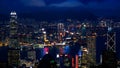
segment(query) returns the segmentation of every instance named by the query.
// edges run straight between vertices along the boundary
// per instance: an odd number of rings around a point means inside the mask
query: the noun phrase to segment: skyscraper
[[[64,35],[64,24],[62,23],[58,23],[58,40],[61,41],[64,39],[62,38]]]
[[[19,62],[20,52],[19,48],[20,48],[18,41],[17,32],[17,27],[18,29],[17,22],[17,16],[16,12],[11,12],[10,15],[11,16],[10,19],[10,25],[9,23],[10,27],[10,31],[9,38],[10,38],[9,42],[8,55],[8,66],[12,66],[17,67],[19,66]]]
[[[88,53],[89,51],[88,56],[89,56],[88,59],[88,63],[94,65],[96,64],[96,36],[88,36],[87,39],[87,43]]]
[[[111,29],[112,30],[108,30],[107,37],[107,50],[103,52],[102,57],[102,63],[103,67],[112,68],[117,68],[117,63],[116,50],[116,33]]]

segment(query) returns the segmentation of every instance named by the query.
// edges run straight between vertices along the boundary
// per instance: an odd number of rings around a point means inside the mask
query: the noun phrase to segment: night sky
[[[80,15],[79,16],[82,14],[98,16],[118,16],[119,18],[120,14],[120,0],[0,0],[0,14],[7,14],[12,11],[15,11],[19,13],[34,13],[32,12],[36,13],[37,16],[38,12],[40,14],[45,14],[41,16],[43,16],[43,17],[48,15],[51,14],[56,15],[58,14],[59,17],[59,14],[63,14],[63,15],[65,14],[69,16],[69,14],[71,14],[72,13],[76,18],[76,15]],[[66,14],[67,12],[68,14]],[[56,11],[56,14],[55,13]]]

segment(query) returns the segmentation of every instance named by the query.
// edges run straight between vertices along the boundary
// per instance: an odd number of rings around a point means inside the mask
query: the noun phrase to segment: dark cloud
[[[52,8],[50,7],[62,8],[66,7],[67,8],[74,8],[74,7],[78,9],[80,9],[84,8],[89,11],[95,14],[100,14],[104,13],[105,14],[109,12],[109,14],[111,14],[110,12],[112,12],[113,15],[115,12],[119,12],[120,10],[120,0],[0,0],[0,10],[1,12],[5,12],[12,9],[14,10],[25,11],[29,11],[26,9],[31,8],[39,7],[36,9],[40,9],[40,7],[45,8]],[[53,8],[52,10],[54,10]]]
[[[31,6],[35,7],[33,6],[44,7],[48,7],[50,5],[56,5],[57,7],[57,4],[60,8],[60,6],[64,7],[65,5],[65,8],[68,4],[68,6],[73,5],[72,8],[73,6],[76,7],[80,6],[81,8],[81,4],[83,8],[83,6],[87,7],[85,6],[90,6],[90,8],[94,8],[98,7],[98,9],[101,5],[102,8],[107,7],[111,7],[111,9],[114,5],[119,6],[120,2],[119,0],[0,0],[0,7],[7,7],[5,6],[10,7],[15,7],[24,6],[22,5],[27,6]]]
[[[44,0],[47,5],[52,4],[58,4],[66,1],[68,0]]]
[[[22,3],[26,6],[32,6],[35,7],[33,6],[42,7],[46,7],[46,4],[44,0],[21,0]]]
[[[76,0],[67,0],[67,1],[57,4],[52,4],[49,6],[58,7],[79,7],[77,6],[81,7],[84,7],[84,5],[80,2]]]
[[[91,2],[100,2],[98,3],[106,1],[104,0],[78,0],[78,1],[83,3],[86,4],[90,3]]]
[[[83,7],[96,9],[97,8],[101,8],[99,9],[104,8],[102,9],[106,8],[110,8],[113,9],[120,5],[119,1],[118,3],[119,0],[20,0],[24,5],[28,6],[32,6],[35,7],[33,6],[42,7],[47,7],[51,6],[60,7]]]

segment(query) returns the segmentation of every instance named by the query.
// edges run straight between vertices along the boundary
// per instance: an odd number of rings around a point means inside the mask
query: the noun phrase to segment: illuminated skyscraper
[[[64,24],[63,23],[59,23],[58,26],[58,40],[61,41],[62,41],[62,37],[64,36]]]
[[[19,60],[20,52],[19,48],[20,48],[18,41],[17,32],[18,25],[17,27],[17,16],[16,12],[11,12],[10,15],[11,16],[10,19],[10,39],[9,43],[8,56],[8,65],[11,66],[17,67],[19,64]]]
[[[88,53],[87,44],[86,31],[86,24],[84,23],[82,23],[81,34],[81,42],[82,40],[81,45],[82,45],[81,48],[82,52],[81,61],[81,68],[83,68],[87,67],[88,59],[88,55],[87,57]]]
[[[91,64],[94,65],[96,64],[96,36],[88,36],[87,38],[87,42],[88,54],[88,62],[91,66]]]
[[[116,34],[113,32],[109,32],[107,35],[107,50],[109,50],[113,52],[116,52]]]
[[[116,33],[111,29],[113,28],[109,28],[108,30],[107,37],[107,50],[103,52],[102,57],[102,65],[108,68],[117,68],[117,62],[116,49]]]

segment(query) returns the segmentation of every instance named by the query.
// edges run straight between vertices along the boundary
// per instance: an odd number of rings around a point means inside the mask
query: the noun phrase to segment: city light
[[[36,68],[40,68],[43,66],[48,66],[62,68],[90,68],[94,67],[96,68],[101,65],[104,68],[104,63],[113,68],[117,68],[114,66],[117,65],[116,61],[117,63],[120,54],[119,53],[119,45],[120,27],[120,22],[117,22],[113,20],[106,19],[102,20],[103,19],[97,20],[82,20],[72,19],[47,21],[48,20],[43,21],[38,19],[28,19],[30,18],[25,19],[17,18],[17,15],[20,15],[15,12],[11,12],[9,22],[8,20],[4,21],[0,21],[0,61],[0,68],[2,68],[1,66],[3,61],[6,63],[2,65],[6,65],[11,66],[18,68],[18,67],[25,68],[23,67]],[[49,67],[43,67],[46,68],[51,68]],[[113,65],[114,67],[110,66]],[[6,68],[8,67],[3,67]]]
[[[78,55],[76,55],[76,63],[75,68],[78,68]]]
[[[42,32],[43,31],[46,29],[42,28]]]
[[[82,56],[82,52],[83,51],[79,50],[78,55],[79,56],[81,57]]]
[[[56,58],[59,58],[59,54],[58,55],[57,53]]]
[[[10,15],[16,15],[16,12],[11,12]]]
[[[43,31],[43,34],[46,34],[46,31]]]
[[[83,51],[88,52],[87,48],[83,48]]]
[[[75,66],[74,62],[75,62],[73,57],[72,59],[72,68],[76,67]]]
[[[48,54],[49,52],[49,48],[45,47],[44,50],[45,54]]]

